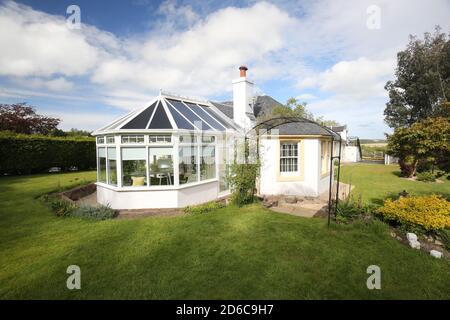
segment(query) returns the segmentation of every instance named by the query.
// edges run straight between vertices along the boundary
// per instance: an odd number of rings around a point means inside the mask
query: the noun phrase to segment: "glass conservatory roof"
[[[220,111],[210,104],[205,102],[197,102],[193,100],[172,97],[160,96],[151,105],[141,109],[133,111],[107,125],[96,131],[98,133],[109,131],[124,130],[169,129],[201,130],[208,131],[224,131],[228,129],[234,129],[233,125],[226,120],[226,116],[222,115]]]

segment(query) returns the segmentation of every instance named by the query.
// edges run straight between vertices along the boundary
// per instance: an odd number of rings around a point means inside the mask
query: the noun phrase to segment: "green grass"
[[[391,239],[387,226],[378,222],[372,224],[334,225],[328,229],[324,220],[303,218],[270,212],[257,204],[238,209],[232,206],[209,213],[166,218],[154,217],[130,220],[93,221],[76,218],[57,218],[36,198],[40,194],[84,180],[94,180],[94,172],[0,178],[0,298],[73,299],[99,298],[104,299],[295,299],[388,299],[425,298],[450,299],[449,262],[432,258],[425,253],[409,249]],[[380,266],[382,274],[382,290],[367,290],[366,285],[366,268],[373,264]],[[81,290],[66,290],[67,267],[73,264],[81,266]]]
[[[399,193],[405,190],[412,195],[440,194],[450,200],[450,181],[444,177],[440,178],[444,183],[433,183],[409,180],[400,177],[399,165],[388,165],[357,163],[357,164],[347,164],[342,167],[341,172],[341,181],[347,183],[354,185],[355,187],[352,191],[353,195],[361,196],[364,201],[379,205],[382,205],[384,199],[388,197],[397,197]]]

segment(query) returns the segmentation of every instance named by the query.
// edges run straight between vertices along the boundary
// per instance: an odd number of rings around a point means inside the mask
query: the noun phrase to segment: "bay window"
[[[108,184],[115,186],[117,186],[117,168],[116,153],[116,149],[117,148],[113,147],[111,148],[107,148],[108,164],[107,168],[108,174]]]
[[[173,185],[174,181],[173,152],[173,147],[149,147],[149,163],[150,185]]]
[[[102,147],[104,148],[98,148],[98,181],[101,182],[106,183],[106,148]]]
[[[146,148],[144,147],[142,148],[122,148],[122,185],[126,187],[127,186],[145,186],[147,183],[147,179]]]

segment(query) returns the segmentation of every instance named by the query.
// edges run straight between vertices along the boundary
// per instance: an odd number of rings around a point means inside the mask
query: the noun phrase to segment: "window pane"
[[[149,142],[152,143],[170,143],[171,141],[171,135],[150,135],[149,138]]]
[[[99,148],[98,151],[99,162],[98,163],[98,181],[106,183],[106,152],[105,148]]]
[[[204,130],[212,130],[212,128],[204,121],[193,112],[185,105],[182,102],[175,100],[168,99],[171,104],[192,123],[199,129]]]
[[[200,167],[201,180],[203,180],[215,178],[216,171],[215,168],[215,146],[202,146],[201,160]]]
[[[108,151],[108,184],[116,186],[117,184],[117,173],[116,154],[116,148],[108,148],[107,153]]]
[[[149,156],[150,170],[149,168],[150,176],[150,185],[174,185],[173,168],[173,147],[157,147],[155,148],[149,148]]]
[[[106,143],[109,144],[114,144],[115,142],[114,136],[107,136],[106,139]]]
[[[97,137],[97,143],[99,144],[103,144],[104,142],[104,137]]]
[[[181,135],[179,139],[180,143],[196,143],[197,141],[197,136],[193,135]]]
[[[180,129],[194,130],[194,126],[188,121],[178,112],[176,110],[170,103],[167,103],[167,107],[168,106],[170,111],[177,126]]]
[[[197,146],[181,146],[179,149],[179,178],[180,184],[183,184],[197,181]]]
[[[146,148],[122,148],[122,186],[144,186],[147,184],[146,171]]]
[[[282,143],[280,147],[280,172],[297,172],[298,170],[298,143],[294,142],[290,142],[292,143]]]
[[[144,143],[144,135],[125,135],[123,136],[122,136],[121,140],[123,144],[132,143]]]
[[[190,108],[207,122],[208,122],[209,125],[220,131],[225,131],[225,128],[213,119],[214,118],[203,109],[199,106],[198,105],[186,102],[185,102]]]

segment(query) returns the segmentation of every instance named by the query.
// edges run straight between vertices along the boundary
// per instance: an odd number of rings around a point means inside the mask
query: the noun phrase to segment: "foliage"
[[[29,134],[48,134],[57,127],[60,122],[60,119],[45,116],[36,114],[35,107],[25,105],[27,103],[17,103],[15,104],[0,104],[0,131],[11,131],[16,133]]]
[[[8,132],[0,132],[0,163],[0,174],[24,174],[42,172],[47,170],[52,167],[60,167],[64,170],[74,167],[83,170],[96,167],[96,159],[95,142],[94,138],[67,138],[53,137],[38,135],[28,135],[16,134]]]
[[[241,206],[250,203],[254,202],[254,196],[256,189],[256,180],[259,174],[259,170],[260,166],[259,163],[248,163],[250,164],[232,163],[230,167],[229,173],[227,177],[227,181],[230,187],[231,193],[232,193],[231,200],[235,205]]]
[[[418,173],[416,175],[418,181],[429,182],[435,182],[436,178],[436,174],[433,173],[429,171],[426,171]]]
[[[397,222],[408,228],[422,228],[428,231],[450,228],[450,202],[440,196],[434,195],[429,196],[403,197],[397,200],[388,199],[384,202],[384,206],[379,209],[378,213],[382,215],[386,220]]]
[[[58,195],[54,194],[47,194],[41,197],[41,198],[49,207],[55,214],[57,216],[64,217],[68,217],[68,216],[101,220],[111,219],[117,216],[118,212],[108,206],[98,205],[100,206],[92,206],[84,204],[78,206],[74,203],[69,201],[62,198]]]
[[[397,68],[395,73],[396,79],[393,81],[388,81],[385,87],[389,94],[389,101],[386,105],[384,113],[386,122],[391,128],[408,127],[417,122],[429,117],[442,116],[450,116],[450,107],[447,105],[450,98],[450,39],[445,33],[441,33],[440,28],[437,27],[434,34],[425,33],[423,41],[410,35],[410,41],[406,49],[397,54]]]
[[[89,131],[81,130],[73,128],[72,129],[68,131],[64,131],[60,129],[56,128],[49,132],[50,137],[51,136],[62,137],[91,137],[91,135]]]
[[[77,207],[72,211],[71,211],[70,215],[74,217],[87,218],[98,220],[102,220],[111,219],[115,218],[118,214],[118,212],[110,207],[108,206],[101,205],[95,206],[83,205],[79,205],[81,206]]]
[[[280,105],[273,108],[272,113],[263,117],[261,117],[257,120],[262,121],[267,120],[272,118],[281,117],[298,117],[314,121],[318,123],[323,126],[337,126],[341,125],[336,121],[332,120],[326,120],[322,117],[315,118],[313,114],[307,109],[307,102],[301,102],[293,97],[288,99],[285,105]]]
[[[406,128],[399,128],[395,129],[394,133],[387,136],[388,142],[387,153],[399,158],[399,162],[403,176],[410,177],[416,173],[417,167],[420,161],[433,163],[445,170],[449,169],[447,166],[450,156],[450,118],[438,117],[434,118],[429,118],[414,124],[410,127]]]
[[[365,217],[370,215],[373,210],[372,206],[368,204],[364,204],[360,195],[357,200],[351,195],[344,200],[339,201],[337,206],[336,211],[337,220],[341,222],[346,222]]]
[[[188,206],[184,208],[184,212],[190,214],[204,214],[209,213],[221,208],[225,207],[225,203],[217,201],[212,201],[204,204],[193,206]]]
[[[55,214],[57,216],[70,216],[72,213],[76,208],[75,204],[66,200],[65,200],[60,197],[56,195],[50,194],[52,195],[44,195],[42,198],[43,200],[50,208]]]

